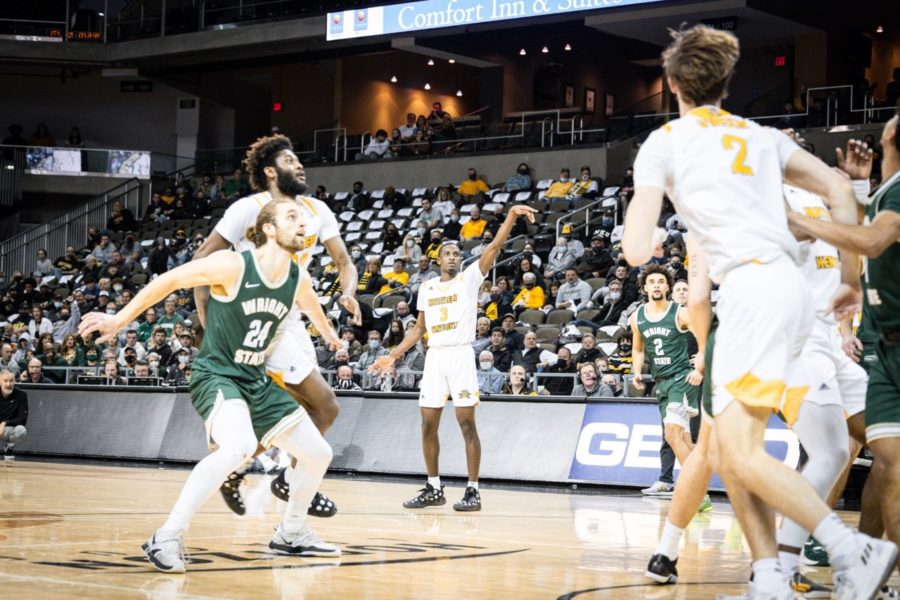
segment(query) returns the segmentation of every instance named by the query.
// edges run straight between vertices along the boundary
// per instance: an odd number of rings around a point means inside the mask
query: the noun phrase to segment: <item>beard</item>
[[[651,293],[651,299],[654,301],[659,301],[665,298],[665,294],[662,292],[656,291],[658,292],[655,292]]]
[[[279,230],[276,235],[276,243],[283,249],[293,254],[304,248],[305,243],[304,237],[284,231]]]
[[[299,179],[288,171],[277,169],[277,173],[276,186],[279,191],[286,196],[293,198],[306,192],[308,188],[307,184]]]

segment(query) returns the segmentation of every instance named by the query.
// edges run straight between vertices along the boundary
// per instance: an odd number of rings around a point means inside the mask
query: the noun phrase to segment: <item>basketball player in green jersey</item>
[[[645,267],[639,278],[639,285],[649,299],[628,318],[633,334],[633,384],[639,391],[645,387],[642,377],[642,372],[645,359],[649,358],[650,371],[656,383],[656,390],[665,437],[682,466],[693,448],[690,430],[690,419],[699,413],[700,385],[703,379],[701,372],[692,367],[688,350],[688,334],[689,322],[687,311],[668,299],[673,277],[666,267],[656,264]],[[705,502],[702,510],[710,510],[712,506]]]
[[[301,460],[289,480],[291,495],[282,521],[268,547],[277,552],[301,556],[338,556],[340,549],[319,539],[305,524],[308,504],[319,486],[332,457],[332,451],[302,407],[291,396],[265,375],[266,351],[279,325],[295,305],[305,312],[333,350],[341,344],[322,311],[308,274],[292,261],[292,255],[303,245],[305,226],[297,203],[274,201],[263,207],[256,221],[253,239],[258,248],[240,253],[225,250],[181,266],[151,281],[123,310],[114,315],[91,313],[83,318],[79,332],[83,337],[99,331],[101,342],[110,339],[136,317],[175,290],[209,285],[211,297],[206,317],[208,328],[194,366],[190,386],[193,405],[205,422],[208,442],[213,452],[195,465],[166,523],[142,547],[155,569],[172,573],[184,572],[183,536],[193,515],[234,469],[254,453],[259,440],[264,446],[276,446]]]
[[[866,432],[867,442],[874,456],[873,473],[881,483],[882,514],[888,539],[896,543],[900,541],[900,462],[900,104],[897,113],[884,126],[880,143],[884,152],[882,167],[883,181],[868,207],[865,225],[849,225],[811,219],[797,213],[789,213],[791,225],[802,233],[827,242],[841,249],[859,253],[868,258],[864,276],[866,298],[874,327],[880,336],[876,348],[877,359],[869,368],[870,377],[866,397]]]

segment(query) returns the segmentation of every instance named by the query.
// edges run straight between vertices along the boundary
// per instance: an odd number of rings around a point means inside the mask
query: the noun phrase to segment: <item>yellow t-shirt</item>
[[[512,302],[513,306],[523,300],[527,309],[539,309],[543,308],[544,302],[544,291],[540,286],[536,285],[530,290],[524,286]]]
[[[457,186],[457,191],[460,195],[467,196],[472,196],[478,193],[487,193],[490,189],[488,185],[482,180],[478,179],[474,181],[467,179]]]
[[[477,220],[469,219],[461,228],[461,237],[464,239],[468,239],[481,236],[482,235],[487,223],[485,219],[480,218]]]
[[[399,273],[393,272],[395,271],[391,271],[386,274],[382,276],[390,282],[393,281],[397,281],[402,285],[406,285],[409,280],[409,274],[404,271]],[[390,285],[386,284],[379,290],[379,294],[383,294],[390,291],[392,289]]]
[[[563,182],[555,181],[548,189],[544,197],[554,198],[567,196],[571,191],[574,186],[574,181]]]

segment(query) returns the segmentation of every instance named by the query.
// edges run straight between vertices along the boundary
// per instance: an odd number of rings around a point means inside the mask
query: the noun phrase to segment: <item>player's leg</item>
[[[459,511],[478,511],[482,508],[478,481],[481,458],[481,446],[475,420],[475,410],[480,401],[477,375],[470,347],[447,349],[448,357],[441,364],[455,409],[455,415],[463,436],[466,449],[468,481],[463,498],[455,503],[453,509]]]
[[[309,504],[316,494],[333,456],[332,449],[309,418],[304,418],[291,428],[275,437],[271,443],[297,458],[297,464],[288,477],[290,492],[283,520],[268,547],[279,553],[300,556],[340,556],[340,548],[322,541],[306,524]]]
[[[419,384],[420,393],[419,402],[421,418],[422,446],[428,479],[424,488],[420,489],[417,495],[403,503],[405,508],[420,508],[443,505],[447,502],[439,475],[439,460],[440,446],[438,432],[442,411],[449,394],[449,386],[446,378],[442,376],[440,366],[443,352],[438,348],[431,348],[426,356],[422,379]]]
[[[209,417],[208,428],[210,437],[219,447],[199,462],[192,470],[183,487],[180,495],[167,520],[142,548],[157,570],[167,572],[184,572],[182,553],[182,538],[193,516],[203,503],[213,494],[228,474],[250,457],[257,447],[257,441],[246,401],[239,399],[231,399],[220,403]]]
[[[671,497],[673,492],[674,486],[673,474],[675,462],[675,454],[671,447],[663,436],[659,451],[660,457],[660,475],[657,481],[648,487],[641,490],[642,494],[653,496]]]
[[[467,463],[468,480],[464,497],[454,504],[454,510],[461,511],[479,511],[481,507],[480,493],[478,484],[481,456],[481,446],[475,420],[475,406],[455,406],[456,419],[459,425],[465,442]]]

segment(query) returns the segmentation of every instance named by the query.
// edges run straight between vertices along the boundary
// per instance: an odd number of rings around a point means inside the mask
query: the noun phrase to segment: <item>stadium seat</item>
[[[374,308],[374,304],[375,294],[364,294],[357,297],[358,301],[367,305],[371,308]]]
[[[414,215],[414,209],[407,207],[399,209],[396,213],[397,216],[408,218]]]
[[[553,199],[549,207],[549,212],[564,212],[570,210],[570,201],[566,199]]]
[[[387,295],[385,296],[377,296],[375,300],[376,307],[384,308],[388,308],[394,310],[397,304],[406,300],[402,295]]]
[[[349,211],[342,211],[338,217],[342,222],[349,222],[356,218],[356,213]]]
[[[544,323],[546,315],[540,310],[525,310],[519,314],[519,321],[532,325],[540,325]]]
[[[620,188],[617,186],[608,186],[602,191],[602,196],[605,197],[615,196],[618,192]]]
[[[347,232],[357,232],[362,230],[365,223],[361,220],[356,220],[347,224]]]
[[[605,286],[606,282],[606,277],[593,277],[585,280],[591,287],[592,291],[595,291],[600,288]]]
[[[540,191],[544,191],[548,189],[552,185],[553,181],[552,179],[545,179],[539,181],[536,186],[536,189]]]
[[[610,339],[616,339],[626,331],[622,328],[614,325],[609,326],[605,326],[600,328],[600,329],[607,333],[610,337]]]
[[[385,220],[390,219],[394,214],[394,209],[382,209],[376,215],[378,219]]]
[[[374,215],[376,211],[369,209],[361,211],[357,215],[357,219],[364,221],[369,221]]]
[[[510,194],[506,192],[499,192],[494,194],[491,198],[491,202],[495,203],[504,204],[508,202],[510,198]]]
[[[339,191],[341,192],[336,192],[333,197],[334,201],[339,202],[345,201],[349,196],[349,192],[345,191]]]
[[[574,314],[572,311],[563,309],[558,309],[550,312],[547,316],[546,323],[550,324],[561,325],[565,324],[573,320]]]
[[[384,189],[374,190],[370,195],[370,198],[374,200],[378,200],[383,199],[384,195]]]
[[[557,348],[556,344],[552,343],[539,343],[539,347],[542,349],[555,354],[557,352]]]
[[[351,232],[344,236],[344,239],[347,244],[351,244],[356,242],[362,237],[361,233],[357,232]]]
[[[416,197],[420,197],[426,196],[427,193],[428,195],[428,189],[423,187],[418,187],[420,188],[414,188],[412,192],[412,196]]]
[[[149,276],[145,273],[136,273],[131,276],[129,280],[133,286],[145,286],[149,279]]]
[[[544,343],[558,343],[560,331],[560,328],[556,326],[544,326],[537,329],[536,333],[538,341]]]
[[[576,318],[580,320],[590,320],[600,312],[596,309],[583,309],[577,313]]]
[[[533,195],[531,191],[521,191],[516,193],[514,201],[520,203],[526,203],[530,201]]]
[[[368,229],[371,231],[379,230],[383,229],[386,223],[384,220],[371,220],[368,224]]]
[[[527,326],[520,325],[516,327],[516,331],[522,335],[524,335],[523,336],[532,331],[532,328]]]

